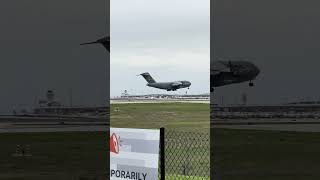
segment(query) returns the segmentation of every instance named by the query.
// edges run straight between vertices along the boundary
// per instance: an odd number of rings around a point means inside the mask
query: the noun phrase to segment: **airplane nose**
[[[253,73],[255,77],[258,76],[259,72],[260,74],[260,70],[255,64],[254,66]]]

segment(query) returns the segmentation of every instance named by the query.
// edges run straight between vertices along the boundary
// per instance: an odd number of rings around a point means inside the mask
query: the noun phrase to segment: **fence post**
[[[160,129],[160,174],[161,172],[160,180],[165,180],[165,129],[166,128],[162,127]]]

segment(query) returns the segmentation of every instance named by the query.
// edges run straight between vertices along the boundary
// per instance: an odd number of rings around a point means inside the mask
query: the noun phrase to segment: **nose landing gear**
[[[254,84],[251,80],[249,83],[250,88],[251,87],[255,86],[254,85]]]

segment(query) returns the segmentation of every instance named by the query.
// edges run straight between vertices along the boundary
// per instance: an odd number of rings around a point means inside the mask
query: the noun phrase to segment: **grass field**
[[[72,180],[94,180],[106,179],[107,163],[108,156],[106,146],[106,137],[104,133],[98,132],[70,132],[68,133],[26,133],[4,134],[0,134],[0,179],[5,179],[18,180],[16,179],[49,180],[61,179]],[[164,104],[126,104],[112,105],[111,112],[111,127],[154,128],[165,127],[172,130],[180,130],[189,132],[194,131],[199,132],[199,128],[209,131],[209,104],[176,103],[168,103]],[[15,157],[11,155],[15,153],[17,145],[30,145],[32,157]],[[170,155],[174,156],[185,151],[191,151],[184,146],[174,147],[168,148],[174,152]],[[192,176],[179,176],[167,175],[168,179],[199,179],[203,178]],[[175,160],[181,162],[192,161],[192,158],[185,159],[181,158]],[[210,149],[202,147],[200,153],[204,152],[208,153]],[[200,158],[198,153],[193,159]],[[206,159],[208,163],[208,155]]]
[[[191,131],[202,129],[207,129],[209,132],[210,122],[210,108],[209,104],[193,103],[149,103],[151,104],[144,103],[139,104],[112,104],[110,112],[111,116],[110,121],[111,127],[150,128],[158,128],[163,127],[171,129],[178,129],[182,130]]]
[[[209,139],[210,117],[210,108],[209,104],[195,103],[152,103],[148,104],[143,103],[139,104],[111,104],[111,127],[151,128],[155,128],[166,127],[166,173],[170,179],[203,179],[198,176],[209,176],[209,168],[210,164],[209,157],[210,143]],[[170,176],[170,174],[177,174],[177,176]]]
[[[241,180],[270,180],[300,180],[302,179],[315,180],[319,179],[320,175],[319,169],[320,165],[320,133],[308,133],[265,131],[246,130],[214,129],[214,169],[217,173],[216,179]],[[0,179],[26,179],[39,180],[45,179],[49,180],[58,179],[75,179],[73,180],[105,179],[105,172],[107,160],[107,150],[105,146],[105,137],[104,133],[94,133],[83,132],[79,133],[31,133],[1,134],[0,139]],[[13,157],[17,144],[25,145],[30,144],[32,157]],[[172,173],[167,175],[167,179],[206,179],[205,177],[188,175],[183,176]],[[179,157],[174,160],[179,163]]]
[[[69,133],[27,133],[5,134],[0,134],[0,179],[21,180],[27,179],[34,180],[55,180],[59,179],[68,180],[98,180],[106,179],[107,159],[108,157],[106,145],[106,138],[105,134],[100,132],[88,133],[79,133],[71,132]],[[13,156],[16,150],[16,145],[30,145],[30,152],[32,156],[28,157],[17,157]]]
[[[214,179],[219,180],[270,180],[320,180],[320,155],[320,133],[287,132],[254,130],[214,129],[213,144],[213,168],[217,173]],[[104,133],[96,132],[82,132],[76,133],[30,133],[0,134],[0,179],[8,179],[15,180],[19,179],[46,180],[56,179],[95,180],[105,179],[107,163],[106,137]],[[167,128],[170,141],[167,145],[167,179],[183,179],[206,180],[207,169],[209,160],[209,148],[208,141],[202,142],[198,140],[194,141],[188,139],[192,133],[207,133],[209,125],[209,108],[207,104],[170,103],[166,104],[126,104],[112,105],[111,112],[111,127],[158,128],[163,126]],[[31,157],[12,157],[18,144],[31,146]],[[183,134],[174,134],[178,132]]]
[[[166,180],[210,180],[210,178],[208,177],[204,177],[190,176],[174,175],[168,175],[167,177],[166,175]]]
[[[248,130],[214,129],[213,145],[214,169],[217,173],[216,179],[241,180],[315,180],[320,179],[320,173],[319,169],[320,165],[320,133],[289,132]]]

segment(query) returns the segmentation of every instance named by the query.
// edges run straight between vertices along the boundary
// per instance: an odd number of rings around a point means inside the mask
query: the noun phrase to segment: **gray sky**
[[[109,26],[107,1],[103,0],[89,1],[84,0],[52,1],[34,0],[30,1],[2,0],[0,4],[0,59],[1,85],[0,94],[0,113],[6,113],[18,106],[32,106],[36,97],[42,96],[48,88],[54,89],[59,99],[67,103],[68,88],[72,88],[74,103],[86,105],[105,104],[108,93],[108,55],[102,47],[79,47],[78,43],[99,38],[108,33]],[[234,85],[220,88],[216,91],[216,97],[225,96],[225,101],[234,102],[243,92],[247,92],[249,103],[275,103],[289,99],[298,100],[303,98],[318,99],[320,87],[319,82],[319,38],[320,25],[318,21],[320,14],[318,10],[319,2],[315,1],[279,0],[260,1],[248,0],[217,0],[210,2],[214,7],[213,31],[215,50],[214,57],[237,56],[254,57],[254,62],[262,69],[254,88],[249,88],[247,84]],[[165,1],[119,0],[113,2],[111,31],[112,59],[111,64],[112,70],[111,95],[119,95],[125,88],[134,93],[157,92],[145,86],[146,82],[142,78],[134,76],[141,72],[149,71],[156,80],[166,81],[184,79],[192,81],[190,92],[204,92],[209,88],[208,41],[209,33],[208,0],[179,0]]]
[[[74,104],[89,105],[97,105],[105,104],[109,93],[108,90],[107,75],[108,53],[101,47],[95,46],[81,47],[79,44],[86,41],[95,40],[107,34],[109,30],[109,22],[107,18],[109,14],[106,0],[97,0],[93,1],[81,0],[54,0],[56,1],[40,0],[23,1],[13,0],[2,0],[0,3],[0,46],[1,51],[0,56],[0,70],[1,74],[0,79],[2,83],[0,91],[0,113],[11,113],[13,108],[24,107],[33,105],[36,97],[43,96],[48,88],[55,90],[58,99],[62,100],[64,103],[68,103],[68,89],[72,89]]]
[[[210,0],[143,0],[119,0],[111,2],[111,96],[119,96],[126,88],[130,94],[155,93],[167,93],[166,91],[148,87],[146,87],[146,81],[141,77],[135,76],[143,72],[148,72],[153,76],[156,81],[190,80],[192,84],[188,93],[209,93],[210,35]],[[185,93],[186,90],[180,90],[172,93]]]
[[[213,26],[212,34],[215,48],[214,57],[220,57],[229,56],[242,57],[242,56],[254,58],[254,62],[260,67],[261,73],[257,80],[255,88],[249,88],[247,83],[222,87],[217,89],[215,96],[218,102],[222,95],[224,96],[225,102],[234,103],[240,95],[245,91],[248,95],[248,101],[251,103],[275,103],[305,99],[314,100],[320,99],[320,70],[319,52],[320,42],[320,22],[319,24],[320,13],[319,8],[320,2],[311,0],[300,1],[296,0],[271,0],[265,1],[243,0],[215,0],[213,12],[214,18],[210,19]]]

